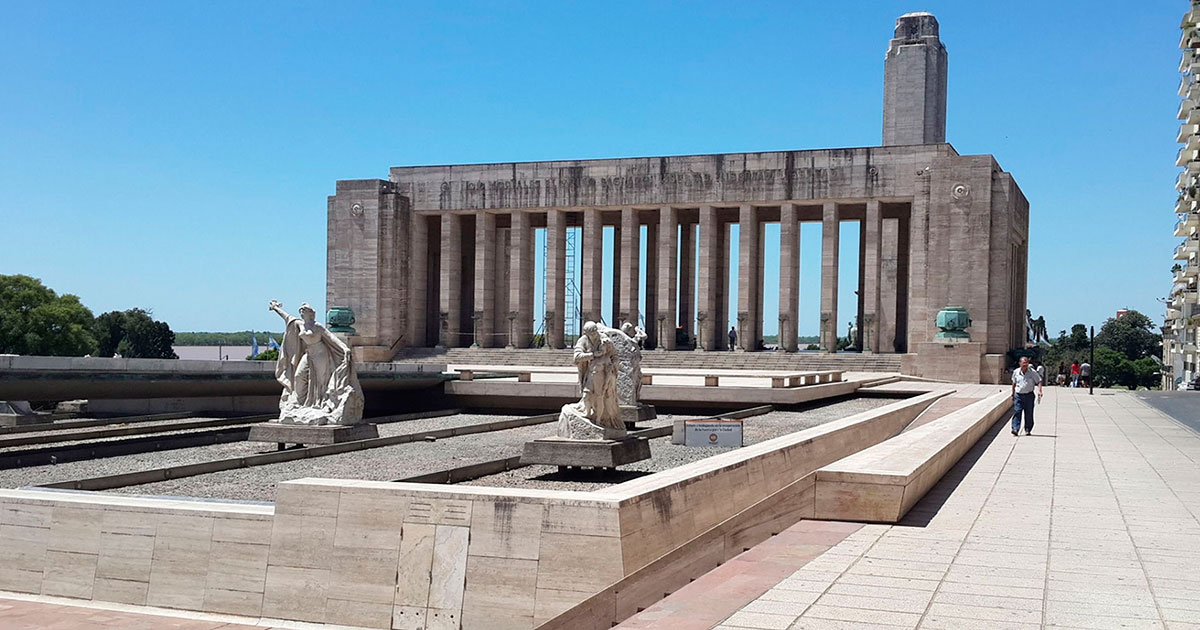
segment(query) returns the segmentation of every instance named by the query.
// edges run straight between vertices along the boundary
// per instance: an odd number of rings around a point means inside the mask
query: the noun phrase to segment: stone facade
[[[534,229],[547,228],[546,337],[551,348],[565,345],[563,284],[566,228],[583,228],[580,320],[645,322],[648,348],[675,349],[674,327],[681,324],[705,350],[726,349],[729,326],[737,326],[739,348],[754,351],[763,332],[763,297],[768,291],[780,293],[780,329],[793,338],[799,316],[799,229],[802,222],[821,222],[823,235],[821,263],[821,349],[837,347],[839,228],[847,220],[861,223],[857,345],[871,352],[910,353],[935,340],[934,316],[945,305],[966,306],[973,320],[973,337],[979,380],[1000,380],[1006,351],[1022,345],[1029,205],[1013,179],[989,155],[961,156],[945,142],[945,55],[934,16],[914,13],[899,19],[886,62],[884,147],[568,161],[393,167],[387,180],[340,182],[330,204],[328,304],[353,307],[362,338],[352,341],[387,359],[404,346],[529,346],[534,332]],[[784,266],[778,287],[763,287],[764,250],[778,246]],[[730,295],[730,226],[739,225],[738,295]],[[612,227],[615,277],[602,278],[603,227]],[[613,285],[613,313],[601,313],[602,280]],[[904,362],[916,375],[936,370],[920,355]],[[764,224],[780,222],[781,243],[764,242]],[[639,279],[645,266],[645,313],[639,312]],[[730,301],[736,299],[735,321],[727,321]],[[639,260],[643,226],[647,260]],[[795,341],[784,341],[784,350],[796,351]],[[351,214],[357,202],[364,214]]]

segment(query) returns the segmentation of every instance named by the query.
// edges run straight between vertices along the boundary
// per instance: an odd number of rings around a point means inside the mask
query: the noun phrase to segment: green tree
[[[1066,346],[1069,351],[1080,351],[1090,347],[1089,331],[1086,325],[1082,324],[1076,324],[1072,326],[1070,334],[1066,341]]]
[[[92,332],[93,315],[91,311],[82,305],[78,297],[70,294],[58,295],[39,280],[25,275],[0,275],[0,353],[49,356],[81,356],[94,350],[96,342]]]
[[[112,357],[125,335],[125,313],[121,311],[111,311],[97,316],[92,330],[97,340],[97,356],[104,357]]]
[[[1161,369],[1159,363],[1152,357],[1143,357],[1132,362],[1135,385],[1149,389],[1154,389],[1161,386]]]
[[[1161,335],[1155,332],[1157,327],[1147,316],[1135,310],[1132,310],[1120,317],[1109,318],[1097,333],[1096,344],[1106,346],[1122,354],[1132,361],[1147,357],[1157,356],[1161,357],[1162,349]]]
[[[251,355],[246,357],[247,360],[270,361],[276,361],[279,357],[279,352],[276,348],[271,348],[257,355]]]
[[[173,350],[174,334],[167,323],[154,320],[148,311],[138,308],[123,311],[114,311],[103,314],[96,320],[96,335],[101,338],[99,356],[113,356],[114,351],[128,358],[178,358]]]
[[[1097,346],[1095,354],[1095,361],[1093,365],[1093,377],[1097,386],[1102,387],[1109,387],[1120,385],[1128,387],[1132,384],[1136,387],[1136,377],[1133,363],[1120,353],[1106,346]]]

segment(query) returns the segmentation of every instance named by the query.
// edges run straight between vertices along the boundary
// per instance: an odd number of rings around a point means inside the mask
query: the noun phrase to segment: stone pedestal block
[[[252,426],[247,441],[268,442],[283,444],[324,445],[374,438],[378,437],[377,427],[373,424],[313,426],[268,422]]]
[[[582,467],[611,468],[647,459],[651,456],[649,443],[645,438],[628,437],[618,440],[572,440],[555,437],[550,437],[527,442],[524,447],[521,461],[522,465],[535,464]]]
[[[654,406],[646,403],[639,403],[636,405],[620,405],[620,416],[625,425],[627,430],[633,430],[637,422],[647,421],[656,418],[656,411]]]
[[[914,344],[915,352],[902,356],[902,373],[932,379],[955,382],[982,383],[982,360],[985,353],[986,343],[960,340],[943,340],[938,342],[927,342]]]

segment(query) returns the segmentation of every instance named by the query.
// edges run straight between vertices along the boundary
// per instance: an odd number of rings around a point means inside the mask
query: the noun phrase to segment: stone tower
[[[890,42],[885,61],[885,75],[883,137],[883,146],[931,144],[945,142],[947,79],[947,52],[939,37],[939,26],[936,18],[928,12],[915,12],[897,18],[894,37]]]

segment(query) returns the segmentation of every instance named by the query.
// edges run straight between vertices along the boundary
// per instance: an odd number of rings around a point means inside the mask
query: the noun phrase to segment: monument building
[[[904,373],[960,381],[1001,382],[1009,350],[1024,345],[1029,204],[1014,180],[990,155],[961,155],[946,141],[947,55],[933,14],[913,13],[899,17],[886,53],[882,145],[870,147],[614,159],[392,167],[387,179],[341,180],[328,201],[327,305],[351,308],[357,320],[351,343],[363,360],[388,361],[406,348],[439,346],[530,347],[535,335],[535,259],[544,256],[544,313],[539,337],[550,347],[562,349],[583,321],[644,323],[647,348],[714,350],[726,349],[728,328],[736,327],[739,350],[755,351],[764,332],[764,294],[778,291],[780,350],[794,353],[801,308],[819,310],[821,352],[836,352],[838,336],[839,230],[845,222],[859,222],[855,347],[866,353],[901,353]],[[821,225],[820,304],[800,304],[800,226],[806,222]],[[764,252],[778,247],[779,286],[764,286]],[[737,226],[737,291],[730,295],[732,226]],[[610,278],[603,277],[606,230],[613,257]],[[766,238],[767,223],[779,223],[777,244]],[[611,288],[612,310],[601,312],[606,283]],[[544,251],[535,251],[535,230],[544,229]]]

